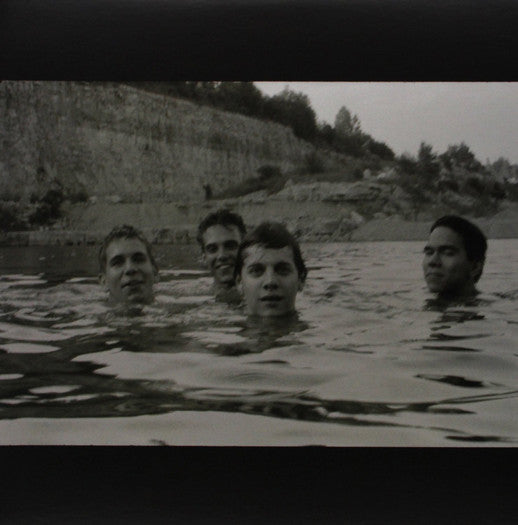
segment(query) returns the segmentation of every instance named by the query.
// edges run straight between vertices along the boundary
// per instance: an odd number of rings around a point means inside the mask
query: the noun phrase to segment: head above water
[[[429,240],[424,250],[423,268],[428,288],[433,292],[445,297],[466,297],[477,293],[475,286],[482,274],[485,261],[487,246],[486,238],[480,229],[468,220],[456,215],[446,215],[435,221],[430,230]]]
[[[484,263],[487,249],[487,240],[484,234],[476,225],[460,216],[452,215],[446,215],[436,220],[430,229],[430,233],[438,227],[442,226],[451,229],[461,237],[463,242],[467,257],[471,261],[483,261]]]
[[[248,314],[263,317],[278,317],[290,314],[295,311],[295,301],[297,292],[302,289],[307,275],[307,271],[298,242],[294,237],[282,224],[274,222],[264,222],[257,227],[245,237],[239,249],[235,270],[235,276],[244,296],[246,310]]]
[[[234,287],[234,267],[239,246],[243,237],[246,232],[246,228],[241,216],[226,209],[222,209],[210,214],[202,220],[198,228],[197,239],[202,250],[202,256],[213,277],[217,289],[228,289]]]
[[[233,212],[227,209],[220,209],[215,212],[213,212],[206,216],[200,223],[198,227],[197,240],[203,251],[204,247],[203,235],[210,226],[220,225],[228,228],[232,226],[236,226],[242,237],[246,232],[246,227],[242,218],[239,214]]]
[[[107,289],[111,301],[117,303],[150,303],[153,299],[153,286],[158,277],[158,267],[152,253],[151,245],[140,231],[129,225],[122,225],[114,228],[104,239],[99,252],[99,259],[100,271],[99,280]]]
[[[244,257],[244,251],[248,248],[254,245],[260,245],[265,248],[276,249],[287,247],[291,248],[295,265],[300,279],[304,282],[307,275],[307,269],[303,260],[299,244],[295,238],[287,229],[283,224],[276,222],[263,222],[248,234],[244,238],[240,246],[236,263],[235,273],[237,277],[241,273]]]

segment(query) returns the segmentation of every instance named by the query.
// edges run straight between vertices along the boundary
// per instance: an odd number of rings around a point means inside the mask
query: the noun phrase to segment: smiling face
[[[423,269],[426,282],[430,291],[446,297],[450,296],[465,297],[476,293],[475,283],[477,275],[479,275],[483,263],[479,261],[470,261],[467,256],[462,237],[451,229],[443,226],[438,226],[431,233],[427,244],[424,249]]]
[[[249,315],[265,317],[277,317],[286,315],[295,311],[295,301],[297,292],[302,289],[303,283],[299,276],[294,262],[292,249],[288,246],[276,249],[268,248],[256,244],[245,248],[243,255],[243,265],[239,279],[246,306],[246,310]]]
[[[224,288],[231,288],[234,284],[234,268],[239,245],[241,241],[241,234],[239,228],[235,225],[226,225],[217,224],[207,228],[202,237],[203,243],[203,258],[211,273],[213,275],[216,286]]]
[[[153,302],[153,285],[157,278],[157,271],[151,261],[144,243],[136,238],[116,238],[108,245],[106,251],[106,262],[104,271],[100,276],[100,280],[109,293],[110,301],[118,303],[138,303],[147,304]]]

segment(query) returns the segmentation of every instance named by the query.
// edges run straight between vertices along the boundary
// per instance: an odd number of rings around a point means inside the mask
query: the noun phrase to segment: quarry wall
[[[0,86],[0,200],[29,199],[31,195],[41,196],[53,183],[72,191],[83,191],[90,197],[104,198],[116,196],[126,202],[152,201],[181,202],[204,199],[204,184],[210,184],[213,193],[257,175],[257,168],[266,165],[276,165],[284,172],[295,169],[313,149],[311,145],[295,137],[291,129],[275,123],[262,121],[115,83],[28,81],[1,81]]]

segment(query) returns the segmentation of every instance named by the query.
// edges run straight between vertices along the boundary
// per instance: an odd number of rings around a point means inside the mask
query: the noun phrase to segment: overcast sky
[[[339,109],[344,106],[359,117],[362,129],[375,139],[387,143],[397,155],[406,152],[416,155],[421,141],[431,144],[437,153],[443,153],[450,144],[466,143],[483,164],[489,158],[492,162],[501,156],[508,158],[513,163],[518,164],[518,82],[481,83],[413,82],[256,82],[257,87],[270,96],[283,90],[286,86],[295,91],[307,94],[318,119],[332,124]]]

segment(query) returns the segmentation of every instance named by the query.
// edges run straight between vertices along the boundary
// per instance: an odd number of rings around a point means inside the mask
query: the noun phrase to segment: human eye
[[[440,254],[448,257],[452,257],[455,256],[458,252],[457,248],[453,246],[444,246],[440,248]]]
[[[111,267],[115,267],[123,265],[124,259],[122,256],[116,256],[111,259],[110,259],[109,263]]]
[[[230,250],[231,249],[233,250],[238,248],[238,246],[239,246],[237,242],[238,241],[232,240],[224,242],[224,246],[225,248]]]
[[[134,254],[132,260],[136,263],[145,263],[147,260],[147,256],[143,253],[139,252],[139,253]]]
[[[264,273],[264,266],[259,264],[254,264],[247,267],[247,273],[252,276],[254,277],[258,277]]]
[[[290,274],[294,271],[291,265],[286,263],[279,263],[281,264],[276,265],[275,270],[279,275],[285,276]]]
[[[431,247],[427,246],[426,246],[423,251],[425,255],[429,256],[433,254],[433,249]]]
[[[205,246],[205,251],[210,254],[218,252],[217,251],[217,246],[214,244],[209,244]]]

